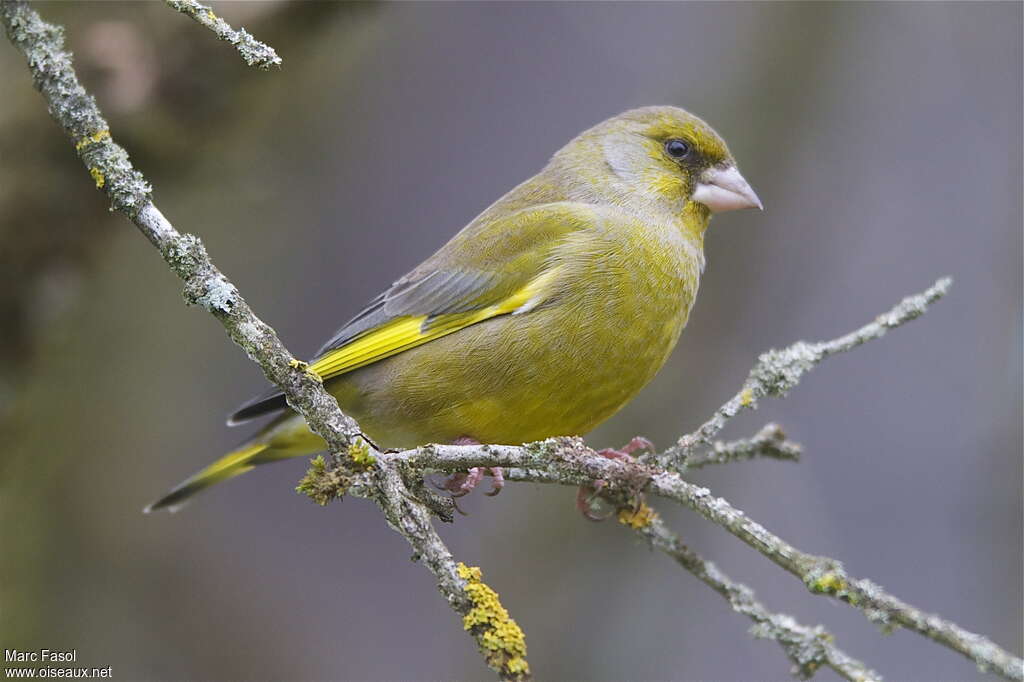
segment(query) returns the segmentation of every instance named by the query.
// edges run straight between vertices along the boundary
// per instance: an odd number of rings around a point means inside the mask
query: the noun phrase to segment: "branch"
[[[498,602],[496,593],[480,581],[479,570],[457,565],[433,528],[425,508],[413,498],[396,472],[372,457],[355,421],[341,412],[335,399],[323,389],[322,382],[288,352],[272,329],[254,314],[231,282],[215,267],[198,238],[178,232],[151,201],[151,187],[132,165],[125,150],[113,141],[107,124],[95,102],[78,81],[69,54],[64,51],[62,28],[45,22],[22,0],[1,0],[0,20],[10,41],[25,56],[36,88],[44,95],[51,115],[70,137],[94,181],[111,199],[113,209],[125,214],[160,251],[168,266],[183,280],[185,301],[202,306],[221,322],[229,336],[261,367],[266,378],[283,391],[290,406],[305,418],[311,429],[323,438],[344,468],[337,474],[341,477],[373,471],[375,489],[373,495],[392,527],[403,535],[439,581],[439,588],[454,609],[464,616],[464,626],[476,639],[488,663],[506,680],[526,680],[531,678],[525,658],[525,642],[521,632]]]
[[[609,459],[590,449],[579,439],[551,439],[519,447],[486,445],[462,446],[433,445],[385,456],[417,470],[460,471],[479,466],[504,467],[506,480],[579,486],[604,481],[603,492],[609,495],[636,495],[642,491],[684,504],[715,524],[719,525],[790,573],[800,578],[812,593],[831,596],[862,610],[869,620],[887,630],[902,626],[929,638],[973,660],[981,670],[992,671],[1010,680],[1024,680],[1024,662],[981,635],[969,632],[953,622],[923,611],[889,594],[870,580],[850,578],[839,561],[802,552],[772,533],[721,498],[714,497],[708,489],[687,482],[678,473],[660,469],[637,460]]]
[[[273,48],[257,40],[243,28],[237,31],[213,12],[211,7],[201,4],[195,0],[164,0],[168,6],[188,16],[211,31],[221,40],[231,43],[241,55],[247,65],[256,67],[263,70],[269,70],[271,66],[280,66],[282,61]]]
[[[734,441],[727,443],[716,441],[708,451],[691,453],[684,460],[684,471],[703,467],[707,465],[749,460],[759,457],[795,461],[799,461],[802,450],[800,445],[786,439],[785,433],[777,424],[769,423],[758,432],[753,438]]]
[[[1024,661],[1015,657],[985,637],[968,631],[953,622],[923,611],[887,593],[878,585],[867,579],[856,579],[848,575],[839,561],[802,552],[772,533],[721,498],[714,497],[708,489],[690,484],[673,472],[661,472],[652,478],[647,489],[654,494],[681,502],[731,533],[801,580],[812,593],[831,596],[862,610],[868,619],[888,632],[899,625],[916,632],[973,660],[982,671],[993,671],[1007,679],[1024,680]]]
[[[853,349],[871,340],[881,338],[886,332],[922,315],[930,305],[946,294],[953,281],[947,277],[939,280],[931,287],[920,294],[906,298],[893,308],[857,330],[830,341],[811,343],[799,341],[782,350],[771,350],[761,355],[741,389],[735,396],[718,409],[712,417],[696,431],[680,438],[676,445],[651,459],[666,467],[678,466],[697,446],[710,443],[712,438],[722,429],[728,420],[744,409],[756,409],[758,399],[766,397],[782,397],[797,384],[804,374],[829,356]]]
[[[776,640],[793,664],[792,674],[799,679],[808,680],[823,666],[829,667],[846,680],[861,682],[882,681],[881,676],[844,652],[835,645],[833,636],[820,625],[812,628],[802,625],[788,615],[771,612],[762,605],[748,586],[734,581],[681,542],[656,514],[649,515],[647,522],[635,525],[629,522],[635,516],[624,519],[620,511],[620,521],[630,526],[652,546],[662,551],[728,601],[736,612],[746,616],[755,623],[750,632],[756,637]]]
[[[376,499],[391,527],[407,538],[416,550],[417,556],[438,578],[438,587],[452,608],[463,617],[464,629],[472,634],[488,665],[497,672],[502,680],[531,680],[527,661],[525,637],[522,631],[500,603],[497,593],[482,582],[480,570],[456,562],[432,525],[430,514],[422,503],[411,495],[396,468],[384,466],[373,473],[376,483]]]

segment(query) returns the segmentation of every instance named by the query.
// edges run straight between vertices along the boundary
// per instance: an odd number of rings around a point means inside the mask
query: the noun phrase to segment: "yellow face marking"
[[[647,181],[649,190],[669,200],[682,198],[686,188],[686,184],[683,178],[678,173],[672,174],[658,170],[648,174]]]

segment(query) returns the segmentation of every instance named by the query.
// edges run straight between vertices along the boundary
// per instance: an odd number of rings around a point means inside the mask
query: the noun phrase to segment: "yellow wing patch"
[[[398,317],[372,330],[337,349],[330,351],[310,365],[309,370],[326,380],[410,349],[474,324],[499,315],[532,310],[546,298],[560,268],[555,267],[530,280],[527,284],[503,300],[478,310],[441,315],[434,318],[428,315]]]

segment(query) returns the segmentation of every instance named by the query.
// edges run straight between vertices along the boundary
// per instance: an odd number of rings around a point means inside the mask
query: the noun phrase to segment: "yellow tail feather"
[[[266,443],[250,443],[234,451],[229,453],[184,481],[162,497],[145,508],[145,513],[165,508],[173,512],[182,506],[189,497],[210,486],[249,471],[258,464],[279,458],[267,451],[270,446]]]

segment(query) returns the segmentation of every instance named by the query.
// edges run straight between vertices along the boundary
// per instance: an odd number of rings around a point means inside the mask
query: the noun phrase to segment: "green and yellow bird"
[[[543,170],[499,199],[424,262],[395,283],[346,324],[320,350],[309,366],[369,438],[384,448],[405,448],[433,442],[522,443],[555,436],[585,434],[619,410],[647,384],[666,361],[687,321],[704,264],[703,237],[713,212],[762,206],[722,140],[705,122],[680,108],[664,106],[630,110],[586,130],[557,152]],[[278,391],[244,404],[228,421],[234,425],[272,412],[283,412],[243,445],[193,476],[146,509],[173,508],[196,492],[267,462],[319,452],[326,446],[288,406]]]

